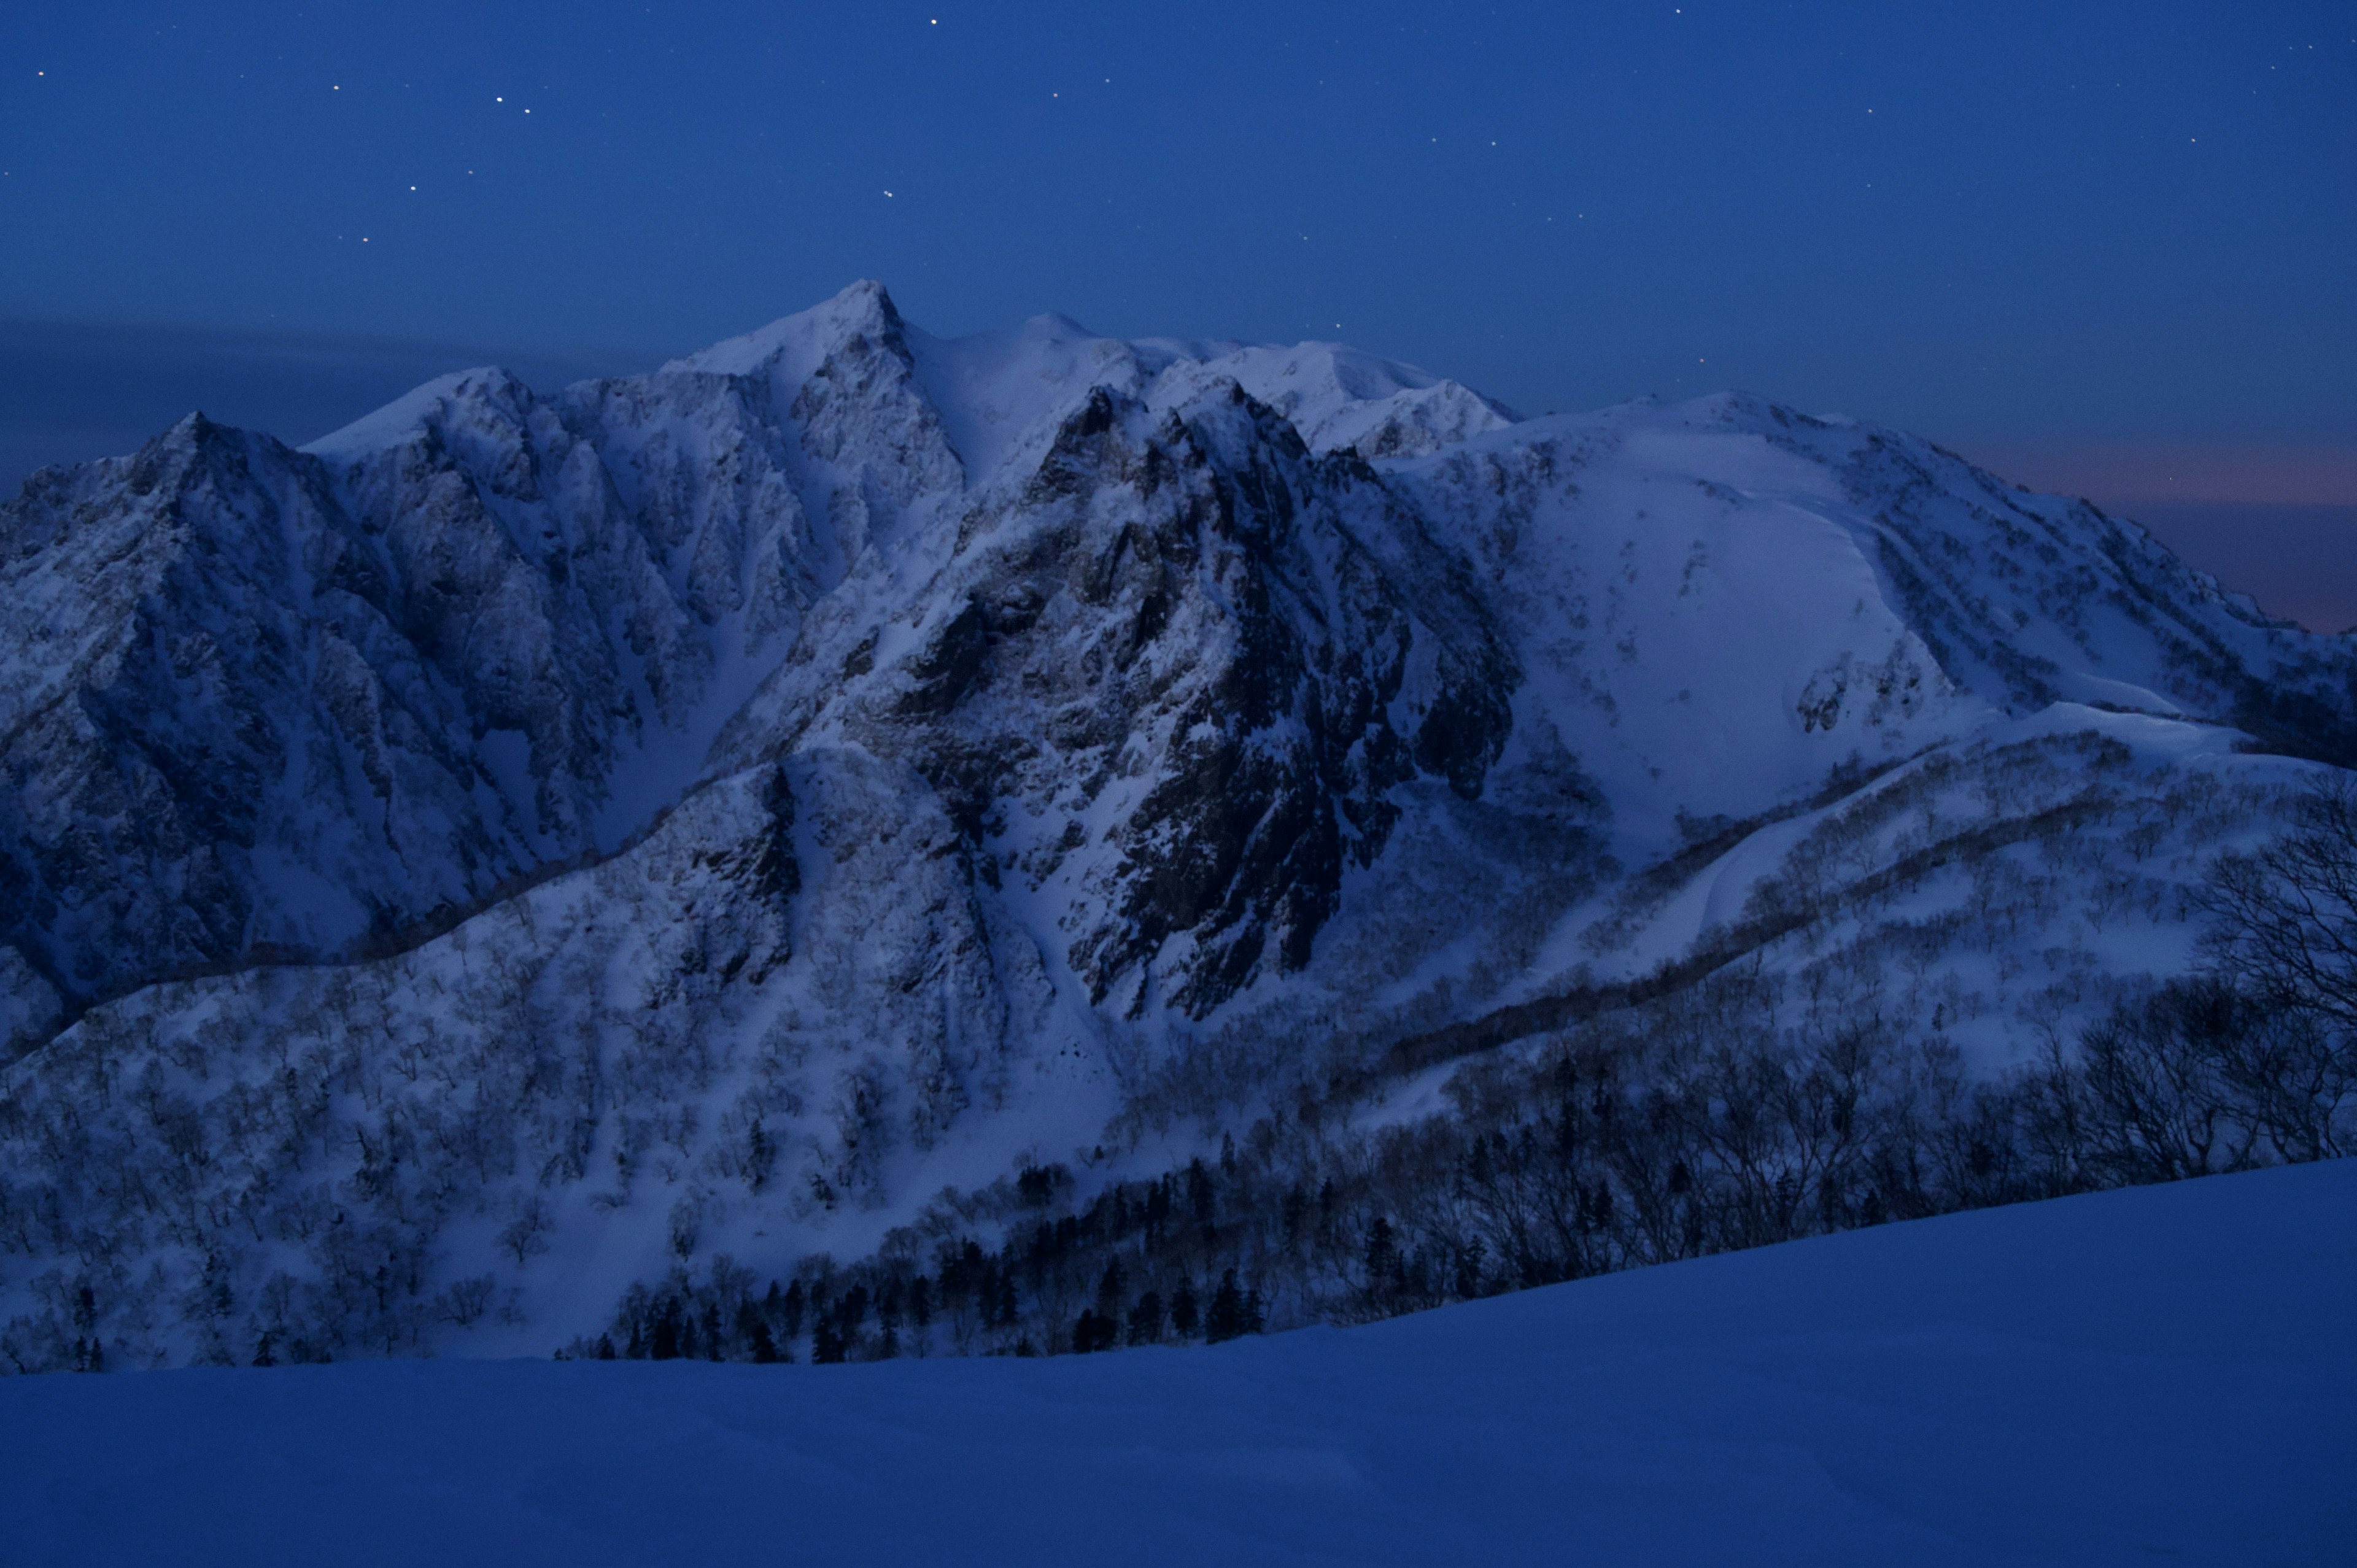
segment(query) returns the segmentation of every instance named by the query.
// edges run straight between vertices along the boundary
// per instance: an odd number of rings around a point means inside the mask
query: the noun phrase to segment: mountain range
[[[1101,339],[1060,316],[957,340],[928,336],[869,285],[656,371],[542,394],[496,369],[449,375],[302,449],[192,414],[130,456],[40,472],[0,512],[0,1313],[17,1368],[58,1365],[101,1338],[131,1364],[242,1359],[296,1316],[341,1354],[540,1349],[600,1327],[632,1283],[716,1259],[783,1275],[811,1254],[865,1255],[944,1204],[1052,1166],[1083,1187],[1209,1152],[1275,1107],[1346,1084],[1372,1123],[1437,1105],[1451,1065],[1738,969],[1785,978],[1791,1020],[1829,987],[1937,1043],[1972,1074],[1998,1075],[2193,952],[2189,898],[2212,854],[2264,832],[2288,789],[2357,762],[2357,642],[2273,619],[2088,502],[2025,492],[1921,438],[1736,394],[1528,420],[1461,385],[1335,345]]]

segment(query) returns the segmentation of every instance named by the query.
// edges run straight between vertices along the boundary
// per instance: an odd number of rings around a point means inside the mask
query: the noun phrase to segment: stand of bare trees
[[[873,1258],[845,1267],[819,1258],[766,1291],[724,1259],[703,1279],[682,1272],[626,1299],[611,1333],[570,1353],[826,1360],[931,1353],[1044,1354],[1210,1338],[1316,1322],[1355,1322],[1513,1289],[1908,1218],[2357,1153],[2357,794],[2339,780],[2303,798],[2287,830],[2259,853],[2222,857],[2207,884],[2212,927],[2201,971],[2121,1000],[2096,1024],[1999,1081],[1972,1083],[1943,1040],[1902,1034],[1851,997],[1788,997],[1785,983],[1740,967],[1647,1004],[1470,1061],[1448,1081],[1445,1112],[1375,1128],[1308,1092],[1265,1115],[1213,1158],[1090,1192],[1060,1165],[935,1208]]]

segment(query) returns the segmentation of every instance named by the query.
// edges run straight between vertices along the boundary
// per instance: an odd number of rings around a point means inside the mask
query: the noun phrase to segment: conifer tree
[[[1190,1283],[1182,1278],[1173,1298],[1170,1312],[1170,1321],[1173,1331],[1181,1339],[1192,1337],[1199,1324],[1199,1303]]]
[[[843,1336],[838,1333],[831,1317],[821,1316],[814,1326],[812,1358],[813,1364],[834,1364],[845,1361],[848,1348]]]
[[[1235,1270],[1230,1269],[1224,1272],[1220,1284],[1215,1292],[1205,1324],[1207,1343],[1218,1343],[1254,1330],[1258,1309],[1256,1300],[1249,1302],[1238,1284]]]
[[[1192,1160],[1185,1172],[1190,1212],[1198,1224],[1207,1229],[1211,1227],[1215,1214],[1215,1202],[1212,1180],[1200,1157]]]
[[[1393,1229],[1387,1218],[1379,1214],[1370,1227],[1365,1262],[1368,1294],[1379,1298],[1392,1289],[1399,1272],[1401,1261]]]
[[[1092,1310],[1084,1310],[1077,1322],[1071,1337],[1074,1353],[1086,1354],[1113,1348],[1117,1339],[1117,1325],[1110,1316]]]
[[[911,1321],[920,1332],[930,1326],[933,1310],[931,1288],[927,1276],[920,1273],[911,1281],[909,1293],[909,1310]]]

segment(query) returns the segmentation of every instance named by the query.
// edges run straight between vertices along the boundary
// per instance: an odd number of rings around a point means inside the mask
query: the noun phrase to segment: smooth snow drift
[[[2340,1558],[2357,1526],[2357,1162],[2344,1161],[1982,1211],[1531,1291],[1351,1331],[1314,1330],[1202,1349],[1057,1359],[765,1368],[684,1363],[407,1362],[0,1381],[0,1507],[11,1564],[642,1564],[699,1562],[1008,1563],[2318,1563]]]

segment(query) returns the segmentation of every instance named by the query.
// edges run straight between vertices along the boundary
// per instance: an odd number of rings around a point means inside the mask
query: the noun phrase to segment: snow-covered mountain
[[[1335,346],[1103,340],[1054,316],[1008,334],[934,339],[870,285],[651,373],[541,395],[497,370],[447,376],[301,451],[192,416],[132,456],[38,474],[0,515],[0,1314],[25,1345],[61,1345],[88,1318],[144,1358],[241,1354],[271,1291],[404,1342],[533,1346],[597,1325],[624,1285],[679,1260],[864,1251],[941,1187],[986,1185],[1026,1158],[1121,1161],[1314,1083],[1423,1064],[1545,1028],[1572,993],[1752,958],[1798,975],[1897,965],[1901,1005],[1990,1069],[2132,977],[2183,963],[2182,887],[2301,770],[2357,763],[2357,645],[2274,621],[2086,503],[2023,493],[1916,438],[1733,395],[1527,421],[1454,383]],[[451,1282],[490,1277],[501,1313],[431,1310]]]

